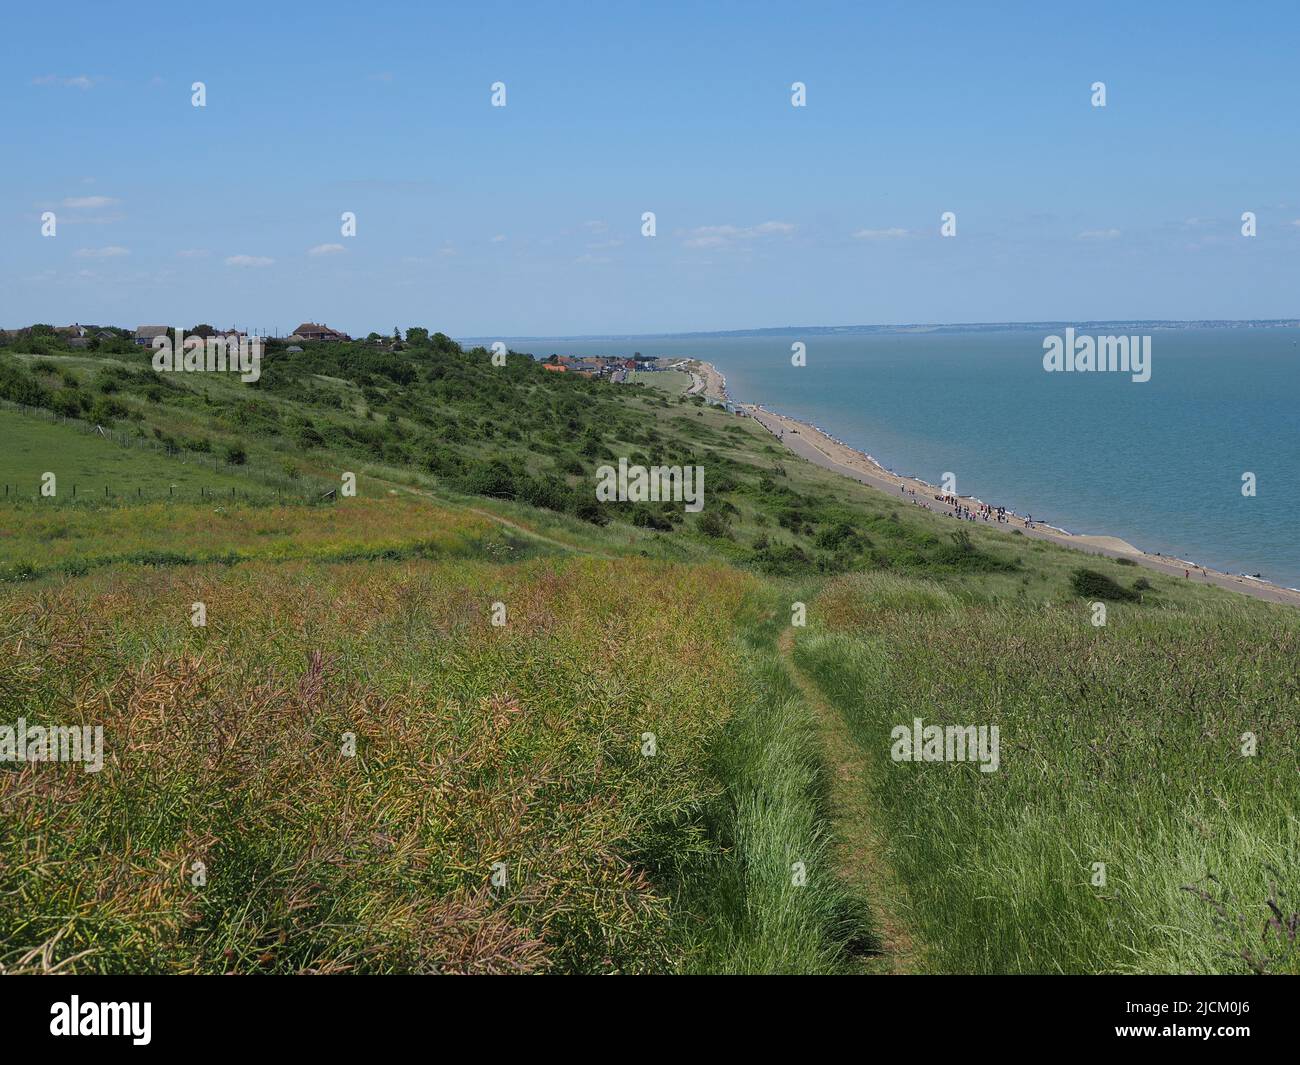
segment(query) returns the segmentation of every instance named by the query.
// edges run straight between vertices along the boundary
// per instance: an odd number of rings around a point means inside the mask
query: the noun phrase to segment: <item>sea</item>
[[[1064,326],[961,332],[832,333],[768,332],[752,335],[508,340],[510,349],[534,354],[690,356],[713,363],[726,377],[730,397],[808,421],[895,472],[938,484],[950,473],[959,491],[1075,533],[1119,536],[1135,546],[1236,574],[1256,575],[1287,587],[1300,587],[1300,328],[1150,328],[1150,379],[1142,383],[1121,372],[1046,372],[1043,363],[1045,337],[1064,334]],[[1077,334],[1110,335],[1121,328],[1075,326]],[[792,345],[805,346],[806,365],[792,365]],[[1141,334],[1141,327],[1125,325],[1124,335]]]

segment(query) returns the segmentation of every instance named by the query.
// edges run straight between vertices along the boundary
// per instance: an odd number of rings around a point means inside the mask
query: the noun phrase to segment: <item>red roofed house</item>
[[[348,335],[324,325],[306,322],[296,328],[289,340],[298,339],[309,341],[349,341],[353,339]]]

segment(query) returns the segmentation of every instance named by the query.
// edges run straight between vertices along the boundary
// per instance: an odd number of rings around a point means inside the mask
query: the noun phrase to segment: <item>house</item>
[[[542,363],[542,368],[547,371],[559,373],[563,373],[567,372],[567,366],[557,363]]]
[[[332,342],[349,341],[353,339],[348,335],[324,325],[310,322],[306,322],[299,325],[289,339],[296,341],[319,341]]]
[[[151,346],[156,337],[170,335],[171,327],[163,325],[141,325],[135,330],[134,343],[140,346]]]

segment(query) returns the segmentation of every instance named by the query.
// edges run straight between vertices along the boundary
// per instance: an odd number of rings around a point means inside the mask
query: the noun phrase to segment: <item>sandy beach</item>
[[[915,478],[902,477],[880,465],[869,455],[842,442],[808,423],[768,410],[763,405],[739,404],[739,408],[777,437],[792,452],[824,468],[938,513],[952,515],[956,506],[943,502],[940,488]],[[1008,531],[1017,530],[1027,536],[1048,540],[1088,553],[1132,560],[1141,566],[1179,577],[1190,572],[1190,580],[1219,586],[1273,602],[1300,606],[1300,592],[1262,580],[1224,573],[1184,560],[1148,553],[1116,536],[1073,534],[1007,511],[1005,522],[976,520],[979,525]],[[683,366],[702,382],[706,397],[727,401],[725,377],[708,362],[689,360]],[[997,502],[961,495],[959,504],[977,511],[981,504],[990,503],[996,510]]]
[[[707,399],[725,403],[728,399],[725,377],[710,363],[694,359],[682,360],[679,364],[684,371],[692,375],[692,384],[686,391],[687,396],[701,394]]]

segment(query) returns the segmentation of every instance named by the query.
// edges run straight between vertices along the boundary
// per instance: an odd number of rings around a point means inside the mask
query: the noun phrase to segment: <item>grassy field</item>
[[[899,870],[911,901],[910,920],[929,947],[931,968],[947,972],[1019,973],[1300,971],[1300,952],[1284,931],[1270,926],[1270,898],[1294,914],[1300,851],[1300,735],[1295,728],[1299,694],[1300,626],[1292,610],[1223,601],[1210,611],[1114,606],[1103,627],[1093,627],[1086,602],[1038,608],[964,596],[933,582],[856,574],[831,583],[811,610],[812,622],[795,658],[841,709],[861,749],[862,768],[890,831],[892,864]],[[968,764],[898,762],[891,759],[891,729],[919,718],[929,725],[999,725],[1001,767],[987,774]]]
[[[549,550],[546,545],[472,513],[436,510],[412,497],[383,501],[359,498],[316,507],[229,503],[219,499],[214,505],[163,503],[55,508],[40,503],[11,507],[0,513],[0,579],[28,578],[46,573],[75,574],[114,564],[183,565],[300,559],[344,561],[353,559],[475,557],[507,562]]]
[[[684,393],[690,386],[692,382],[690,374],[685,372],[668,370],[669,371],[635,371],[628,374],[628,383],[642,385],[662,391],[674,396],[678,396]]]
[[[900,972],[1295,972],[1295,947],[1276,931],[1296,912],[1299,623],[1295,612],[993,528],[958,524],[795,459],[754,422],[662,389],[555,376],[514,355],[504,368],[438,337],[404,351],[359,344],[270,353],[259,388],[209,374],[157,378],[135,353],[0,352],[0,462],[16,485],[57,464],[59,497],[11,496],[0,511],[0,720],[104,726],[105,768],[0,761],[0,914],[0,969],[174,972]],[[676,504],[595,504],[594,468],[616,460],[705,465],[708,505],[697,515]],[[929,724],[1000,726],[1000,768],[892,761],[889,730],[919,717]],[[319,498],[354,472],[357,497]],[[148,498],[185,472],[187,494]],[[1109,595],[1106,626],[1091,624],[1096,594]],[[82,498],[96,475],[120,491]],[[81,430],[106,421],[114,439]]]
[[[509,566],[462,562],[250,563],[233,568],[118,568],[25,595],[0,595],[1,720],[103,724],[108,752],[102,772],[32,763],[0,773],[0,803],[9,812],[0,831],[0,944],[34,946],[55,938],[80,971],[455,971],[460,972],[830,971],[842,964],[845,946],[828,939],[826,913],[851,914],[826,868],[815,815],[816,772],[797,707],[767,695],[734,634],[754,621],[756,581],[724,568],[703,573],[653,562],[577,560]],[[811,887],[791,886],[792,862],[805,863]],[[190,625],[194,601],[206,603],[207,627]],[[506,604],[505,625],[491,624],[492,603]],[[748,782],[740,792],[723,789],[733,774]],[[769,748],[786,735],[794,754]]]
[[[108,441],[73,421],[56,422],[40,415],[0,409],[0,484],[7,500],[39,500],[47,505],[115,499],[120,500],[198,499],[207,496],[230,498],[232,489],[239,498],[274,498],[275,490],[240,473],[191,456],[170,456],[163,451],[135,444],[123,447]],[[44,473],[54,472],[56,496],[44,497],[40,494]]]

